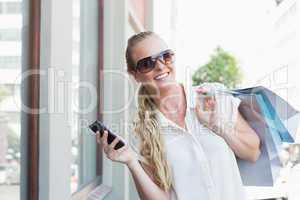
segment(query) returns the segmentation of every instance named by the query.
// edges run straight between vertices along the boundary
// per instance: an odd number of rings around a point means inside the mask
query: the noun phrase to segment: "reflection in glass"
[[[72,36],[73,41],[72,48],[72,103],[72,112],[71,116],[72,130],[71,129],[72,135],[72,150],[71,148],[72,157],[71,172],[72,170],[71,181],[71,192],[74,193],[78,189],[79,181],[79,145],[78,116],[79,118],[78,111],[78,105],[79,95],[78,91],[79,79],[80,47],[80,0],[73,0],[73,13]]]
[[[19,0],[10,1],[6,0],[1,0],[0,3],[0,80],[0,200],[16,200],[20,199],[19,195],[20,187],[20,109],[20,83],[16,81],[17,77],[21,71],[21,32],[22,24],[21,1]],[[10,22],[8,23],[2,23],[4,22]]]

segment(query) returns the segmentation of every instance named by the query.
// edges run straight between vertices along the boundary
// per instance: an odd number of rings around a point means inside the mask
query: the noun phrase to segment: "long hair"
[[[171,171],[166,159],[164,142],[161,134],[159,125],[155,111],[157,108],[153,100],[147,91],[144,85],[141,85],[138,92],[138,105],[137,118],[134,123],[134,132],[138,137],[140,141],[140,154],[145,158],[151,169],[152,174],[153,172],[154,181],[159,187],[165,191],[169,190],[172,184]],[[133,71],[135,66],[131,54],[135,45],[139,42],[149,37],[158,37],[155,33],[148,31],[139,33],[131,37],[128,41],[126,52],[127,70],[129,72]]]

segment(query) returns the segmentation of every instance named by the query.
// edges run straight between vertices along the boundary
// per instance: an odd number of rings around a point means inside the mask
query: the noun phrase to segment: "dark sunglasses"
[[[154,69],[157,61],[159,59],[163,64],[168,65],[174,62],[174,53],[172,50],[168,49],[169,50],[165,50],[159,53],[142,59],[138,61],[136,67],[136,71],[140,72],[141,73],[145,73],[149,72]]]

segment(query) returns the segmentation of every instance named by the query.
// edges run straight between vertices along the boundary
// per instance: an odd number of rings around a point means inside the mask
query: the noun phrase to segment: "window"
[[[0,199],[16,200],[20,199],[20,177],[21,165],[20,141],[21,133],[20,110],[20,84],[16,80],[21,71],[21,58],[18,54],[20,46],[14,46],[10,50],[14,55],[7,56],[6,52],[0,50],[0,125]],[[11,41],[20,40],[21,30],[21,26],[16,29],[9,29],[9,23],[0,23],[0,41]],[[15,14],[21,14],[21,11],[19,7],[21,2],[8,2],[6,3],[0,2],[0,17],[7,12]],[[16,21],[11,21],[10,23],[18,24],[17,18]]]
[[[7,68],[19,68],[21,64],[21,57],[19,56],[0,56],[0,65],[2,69]]]
[[[101,160],[97,159],[100,155],[94,135],[88,130],[88,125],[98,118],[98,110],[97,91],[99,63],[98,62],[98,26],[98,13],[100,12],[98,8],[98,0],[87,1],[73,0],[73,32],[72,37],[73,41],[72,50],[72,117],[72,161],[71,168],[72,172],[71,179],[71,191],[73,194],[74,198],[88,187],[91,185],[98,185],[101,181],[101,174],[97,168],[100,164]]]
[[[21,2],[6,2],[6,13],[9,14],[17,14],[21,13]]]
[[[4,8],[3,10],[3,4],[4,3],[0,2],[0,14],[4,14],[3,13]]]
[[[72,85],[76,85],[72,89],[72,118],[71,116],[73,126],[72,130],[72,143],[71,141],[72,147],[72,157],[71,172],[72,170],[71,179],[71,192],[73,193],[78,190],[79,184],[79,161],[80,163],[79,156],[79,135],[78,128],[79,126],[78,121],[79,115],[77,108],[79,97],[78,91],[79,75],[79,68],[80,42],[79,44],[80,36],[80,23],[79,25],[80,17],[80,0],[73,0],[73,10],[72,39],[73,43],[72,48]]]
[[[74,0],[73,5],[73,33],[51,37],[47,34],[40,34],[40,30],[44,31],[59,32],[62,25],[67,25],[65,33],[69,33],[71,21],[67,17],[64,21],[61,17],[57,21],[57,11],[62,16],[66,11],[56,2],[48,2],[56,12],[54,17],[47,7],[40,6],[41,1],[25,1],[26,7],[31,9],[25,11],[23,22],[27,28],[23,29],[24,37],[31,36],[27,42],[22,44],[22,58],[18,55],[19,49],[11,50],[7,52],[0,51],[0,199],[18,200],[22,193],[29,199],[47,198],[48,194],[59,196],[62,192],[66,196],[70,197],[69,190],[70,186],[74,199],[86,194],[101,183],[101,172],[99,168],[101,161],[99,147],[96,143],[95,136],[89,133],[87,126],[99,116],[97,93],[99,68],[98,17],[99,11],[98,0],[86,1]],[[67,121],[64,117],[53,120],[56,113],[50,111],[36,115],[22,112],[22,120],[20,120],[20,91],[24,92],[24,97],[22,102],[25,106],[38,109],[39,107],[48,109],[56,99],[49,98],[52,94],[48,86],[53,83],[44,74],[52,72],[48,68],[54,59],[60,70],[70,72],[70,52],[71,44],[67,38],[73,36],[72,71],[72,108],[71,117]],[[19,23],[10,22],[7,24],[0,23],[0,41],[21,41],[21,25],[16,29],[12,29],[8,25]],[[21,2],[17,1],[0,2],[0,14],[21,15]],[[40,70],[41,74],[28,77],[21,86],[19,82],[14,82],[21,72],[21,59],[24,71],[29,69]],[[67,133],[63,139],[60,135],[54,135],[55,129],[66,128]],[[69,155],[61,154],[61,158],[56,160],[61,150],[67,153],[72,152],[72,163],[70,166]],[[31,152],[22,156],[20,161],[20,138],[22,138],[22,152]],[[54,43],[66,42],[65,48],[61,46],[48,45]],[[70,123],[72,138],[68,136],[70,132],[65,122]],[[52,183],[63,182],[63,188]],[[20,181],[22,186],[27,186],[27,191],[20,189]],[[69,168],[72,168],[71,183],[69,183],[70,173]],[[72,141],[72,148],[65,143]],[[20,178],[21,167],[20,162],[22,162],[22,178]],[[58,178],[63,181],[53,180],[53,177]],[[45,21],[40,22],[41,14]],[[69,109],[64,114],[70,115]],[[65,5],[69,10],[71,5]],[[58,143],[52,142],[62,139]],[[48,30],[42,29],[46,26]],[[61,96],[57,95],[61,101]],[[39,131],[42,127],[44,131]]]
[[[20,30],[16,29],[2,29],[4,30],[0,30],[0,41],[20,41],[21,37],[21,33]]]
[[[13,1],[3,2],[4,1],[0,2],[0,14],[14,14],[12,15],[17,14],[15,15],[20,14],[21,14],[22,8],[22,2],[20,1]]]

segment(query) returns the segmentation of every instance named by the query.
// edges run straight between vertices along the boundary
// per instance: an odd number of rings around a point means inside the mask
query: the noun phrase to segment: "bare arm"
[[[237,113],[237,118],[233,126],[227,126],[227,122],[222,120],[216,112],[216,99],[213,97],[206,97],[204,101],[204,108],[201,108],[200,102],[197,102],[196,109],[196,113],[199,120],[205,125],[223,138],[239,158],[253,162],[257,160],[260,154],[260,140],[254,130],[253,130],[242,116],[238,110]],[[204,88],[199,88],[198,91],[200,94],[208,91]]]
[[[149,168],[144,165],[141,165],[138,161],[134,161],[132,162],[127,164],[128,167],[131,173],[135,183],[138,192],[141,199],[146,200],[161,200],[159,199],[165,200],[170,199],[169,194],[169,193],[164,191],[161,189],[154,183],[153,178],[151,175],[151,172]]]
[[[260,154],[260,140],[259,138],[253,129],[252,129],[239,112],[238,113],[237,120],[235,125],[234,128],[233,134],[222,134],[222,136],[234,152],[239,158],[254,162],[257,160]]]
[[[114,149],[114,146],[118,143],[119,139],[117,138],[110,144],[107,143],[107,133],[105,130],[103,136],[101,139],[101,143],[104,151],[106,155],[110,160],[123,163],[127,165],[132,175],[139,195],[142,200],[169,200],[169,193],[164,191],[154,183],[153,178],[151,174],[150,168],[144,165],[142,166],[138,161],[134,153],[128,145],[125,146],[117,150]],[[98,136],[97,140],[100,141],[99,135],[101,134],[97,134]]]

